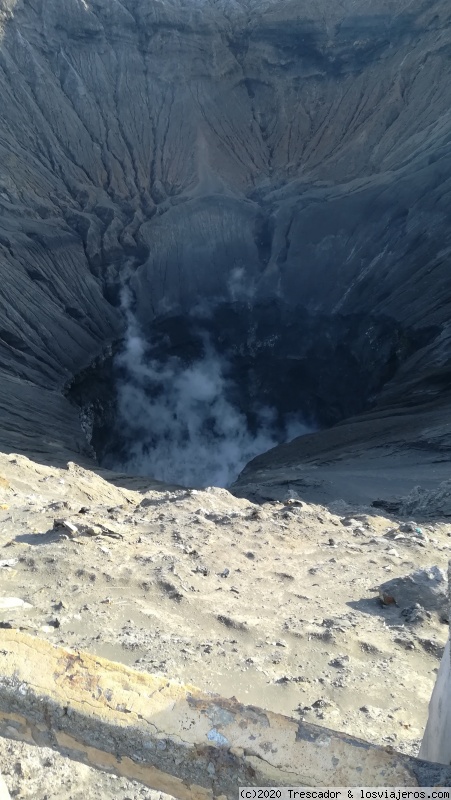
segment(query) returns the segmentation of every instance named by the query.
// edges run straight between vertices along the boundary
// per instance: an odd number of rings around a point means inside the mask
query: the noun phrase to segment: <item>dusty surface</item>
[[[218,488],[196,491],[160,486],[112,475],[115,485],[72,464],[65,471],[38,465],[21,456],[1,456],[0,556],[0,605],[8,605],[6,598],[16,598],[30,605],[0,610],[0,624],[47,636],[51,642],[78,647],[142,669],[192,682],[202,688],[321,724],[416,755],[426,720],[428,703],[448,629],[436,611],[421,611],[419,615],[392,604],[382,606],[377,587],[390,578],[407,575],[422,566],[446,568],[451,552],[451,524],[437,518],[403,533],[396,519],[377,515],[374,510],[349,506],[339,501],[328,507],[304,503],[287,495],[285,501],[255,505]],[[52,755],[50,768],[45,766],[47,755],[27,754],[22,746],[12,759],[7,742],[2,744],[0,764],[11,787],[27,798],[27,768],[40,780],[41,770],[27,765],[43,763],[42,782],[33,786],[33,797],[78,797],[78,773],[91,797],[152,797],[76,765],[72,774],[67,764]],[[55,768],[62,782],[59,796],[46,793],[44,772]],[[53,525],[60,518],[77,527],[77,533]],[[96,795],[96,781],[101,781],[102,795]]]
[[[82,764],[67,759],[47,748],[39,748],[5,739],[0,739],[0,761],[5,780],[10,790],[11,796],[25,800],[114,800],[171,800],[168,796],[158,792],[153,792],[139,783],[98,771]]]

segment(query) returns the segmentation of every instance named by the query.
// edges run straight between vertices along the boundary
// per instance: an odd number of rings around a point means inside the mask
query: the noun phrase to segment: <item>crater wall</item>
[[[354,2],[195,2],[190,0],[59,0],[2,0],[0,7],[0,395],[1,447],[53,461],[88,456],[76,409],[62,395],[63,386],[124,332],[117,294],[126,276],[137,298],[137,316],[142,326],[164,315],[186,313],[200,298],[223,299],[234,270],[242,268],[258,302],[275,297],[310,315],[368,317],[359,335],[367,341],[378,319],[389,319],[420,343],[381,392],[371,414],[262,457],[264,466],[341,458],[375,447],[415,448],[429,464],[449,449],[450,259],[451,235],[448,219],[451,165],[450,66],[451,12],[446,1]]]

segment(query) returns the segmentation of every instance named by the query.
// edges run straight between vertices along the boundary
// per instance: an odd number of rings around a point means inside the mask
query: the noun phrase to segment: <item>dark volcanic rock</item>
[[[127,274],[137,297],[137,315],[144,326],[164,313],[183,314],[202,298],[226,298],[235,269],[244,270],[255,302],[266,303],[274,296],[303,313],[325,320],[318,352],[328,352],[324,341],[345,320],[359,320],[352,347],[365,358],[369,342],[379,363],[387,343],[381,330],[403,331],[384,383],[367,414],[263,456],[248,468],[238,484],[244,493],[263,477],[269,491],[279,483],[299,483],[304,467],[361,455],[376,447],[401,458],[407,447],[416,449],[426,465],[448,451],[451,443],[446,420],[450,397],[450,190],[451,10],[445,1],[377,0],[369,7],[367,2],[234,2],[227,0],[123,0],[37,0],[0,0],[0,271],[0,379],[1,447],[56,460],[86,449],[76,410],[62,395],[63,386],[123,333],[123,320],[118,308],[119,285]]]

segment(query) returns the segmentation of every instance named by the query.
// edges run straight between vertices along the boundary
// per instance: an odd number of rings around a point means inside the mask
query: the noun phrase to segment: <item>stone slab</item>
[[[204,693],[194,687],[136,671],[98,657],[53,646],[46,641],[14,630],[3,630],[0,651],[0,735],[54,748],[70,757],[96,767],[139,780],[148,786],[168,793],[181,800],[231,800],[237,797],[239,786],[327,785],[404,786],[451,784],[451,768],[413,759],[386,748],[377,747],[356,738],[227,699]]]

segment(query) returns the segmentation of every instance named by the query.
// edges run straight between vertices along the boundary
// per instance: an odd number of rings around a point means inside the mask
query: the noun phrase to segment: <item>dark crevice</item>
[[[254,237],[257,248],[260,263],[264,266],[268,264],[271,257],[274,231],[274,222],[272,218],[264,217],[260,217],[257,221]]]
[[[20,337],[12,332],[5,329],[0,329],[0,340],[10,347],[16,350],[27,353],[31,353],[32,351],[28,344]]]

